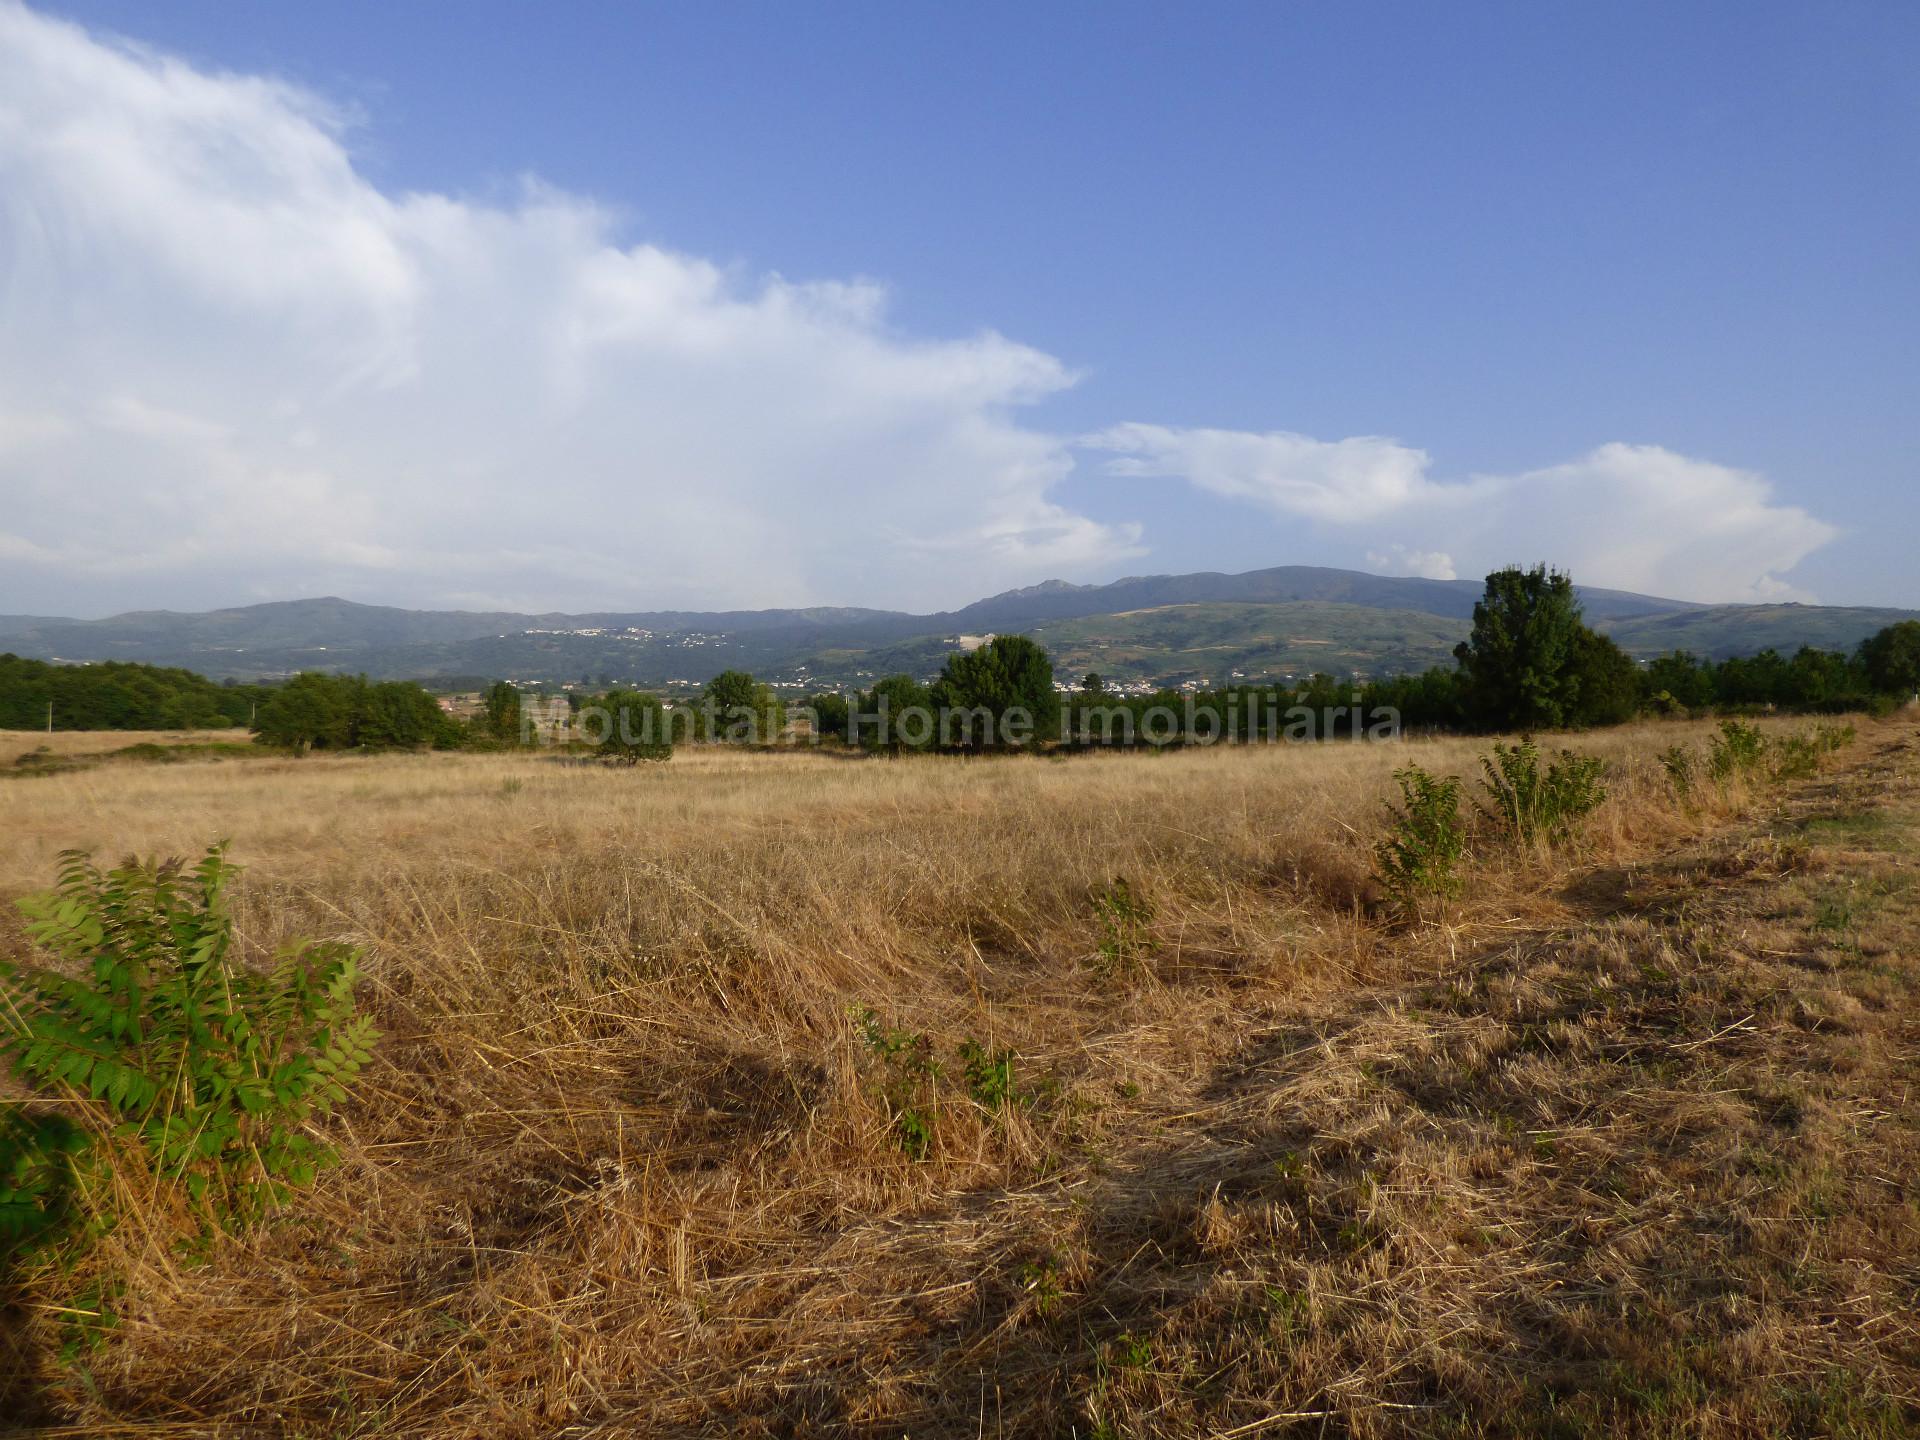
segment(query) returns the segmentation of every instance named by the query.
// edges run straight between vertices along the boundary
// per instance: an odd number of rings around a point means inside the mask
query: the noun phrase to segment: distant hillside
[[[1862,641],[1887,626],[1905,620],[1920,619],[1920,612],[1890,608],[1810,606],[1797,604],[1713,606],[1669,614],[1642,615],[1601,622],[1596,626],[1610,634],[1625,650],[1644,657],[1685,649],[1703,658],[1720,659],[1748,655],[1770,648],[1789,654],[1808,644],[1820,649],[1851,651]]]
[[[1482,589],[1478,581],[1436,581],[1287,565],[1235,575],[1211,573],[1130,577],[1103,585],[1049,583],[996,595],[954,611],[926,615],[843,607],[714,612],[647,611],[577,614],[406,610],[325,597],[191,613],[146,610],[93,621],[34,616],[0,617],[0,651],[67,662],[117,660],[186,667],[216,678],[269,679],[305,669],[363,671],[379,679],[488,675],[528,680],[698,684],[723,668],[740,667],[788,683],[844,683],[895,670],[929,672],[967,635],[1032,632],[1058,654],[1064,669],[1097,668],[1118,678],[1168,684],[1194,678],[1263,677],[1316,669],[1381,673],[1445,661]],[[1712,657],[1815,644],[1842,649],[1909,612],[1800,606],[1705,606],[1618,591],[1582,589],[1588,617],[1638,655],[1684,647]]]
[[[1468,619],[1342,603],[1296,602],[1258,605],[1206,604],[1174,605],[1044,624],[1028,631],[1053,654],[1057,667],[1074,676],[1093,669],[1109,680],[1180,684],[1191,679],[1223,687],[1235,679],[1304,677],[1315,672],[1383,674],[1418,670],[1451,661],[1453,647],[1470,632]]]

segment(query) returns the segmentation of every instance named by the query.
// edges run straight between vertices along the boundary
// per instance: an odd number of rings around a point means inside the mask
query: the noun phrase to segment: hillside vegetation
[[[1203,573],[1131,577],[1103,585],[1040,584],[932,615],[840,607],[711,612],[663,611],[582,614],[422,611],[356,604],[335,598],[278,602],[195,614],[141,612],[95,620],[0,616],[0,650],[71,660],[132,660],[188,667],[217,677],[280,678],[305,669],[364,674],[375,680],[449,676],[656,686],[680,679],[697,683],[726,668],[748,670],[779,681],[847,686],[900,670],[926,679],[965,636],[999,632],[1044,635],[1052,646],[1063,624],[1095,622],[1079,639],[1136,647],[1124,666],[1124,677],[1169,684],[1196,677],[1222,684],[1236,667],[1259,679],[1316,667],[1298,651],[1324,641],[1324,669],[1379,674],[1429,663],[1436,638],[1471,616],[1480,582],[1384,576],[1321,567],[1282,566],[1239,574]],[[1578,591],[1590,621],[1638,656],[1685,648],[1712,658],[1801,645],[1849,650],[1867,635],[1916,612],[1808,606],[1716,607],[1585,586]],[[1130,617],[1172,607],[1198,607],[1219,633],[1201,625],[1166,636]],[[1325,634],[1317,631],[1299,605],[1328,606]],[[1263,641],[1268,633],[1283,643],[1269,656]]]
[[[1385,675],[1416,671],[1450,661],[1454,647],[1470,633],[1470,620],[1336,603],[1299,602],[1269,605],[1195,604],[1170,606],[1036,625],[1030,632],[1069,674],[1095,670],[1111,680],[1174,684],[1197,679],[1222,687],[1235,677],[1284,678],[1320,673]]]
[[[1831,650],[1850,650],[1881,629],[1918,618],[1914,611],[1885,608],[1789,604],[1703,607],[1675,613],[1596,620],[1596,625],[1630,653],[1644,658],[1681,650],[1714,659],[1748,656],[1770,649],[1789,654],[1803,646]]]

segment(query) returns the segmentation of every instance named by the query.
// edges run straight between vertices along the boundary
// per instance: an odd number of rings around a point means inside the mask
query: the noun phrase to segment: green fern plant
[[[1458,776],[1436,777],[1415,764],[1393,772],[1401,793],[1400,805],[1387,804],[1388,831],[1375,847],[1377,873],[1384,889],[1401,910],[1417,913],[1423,896],[1443,899],[1458,894],[1462,883],[1457,871],[1466,853],[1466,831],[1459,811],[1461,786]]]
[[[55,1178],[61,1163],[83,1180],[112,1165],[143,1165],[157,1181],[182,1188],[206,1223],[254,1220],[337,1157],[306,1123],[342,1100],[378,1035],[354,1004],[359,952],[342,943],[298,943],[281,950],[265,972],[246,967],[235,954],[227,888],[236,871],[216,844],[196,866],[132,862],[103,873],[81,852],[65,852],[55,889],[19,902],[31,936],[53,959],[46,967],[0,961],[0,1056],[87,1139],[15,1118],[5,1129],[12,1154],[0,1158],[0,1224],[22,1238],[48,1223],[65,1188]],[[64,1148],[55,1154],[44,1141],[57,1133]]]
[[[1582,820],[1603,802],[1607,793],[1601,782],[1603,761],[1563,749],[1543,770],[1537,744],[1528,736],[1514,747],[1495,742],[1492,754],[1481,759],[1488,800],[1478,807],[1513,843],[1525,845],[1543,837],[1555,841],[1568,839]]]
[[[875,1092],[888,1111],[895,1137],[903,1151],[916,1161],[928,1159],[934,1140],[935,1114],[938,1103],[936,1086],[943,1070],[934,1056],[933,1043],[927,1035],[887,1026],[870,1007],[854,1006],[850,1013],[866,1051],[877,1061],[883,1074]]]
[[[1730,718],[1722,722],[1719,735],[1710,739],[1708,772],[1712,779],[1723,785],[1735,777],[1757,769],[1764,760],[1767,748],[1766,736],[1756,727]]]
[[[1008,1049],[991,1049],[971,1037],[961,1043],[958,1052],[962,1064],[969,1096],[982,1108],[993,1113],[1022,1108],[1031,1104],[1034,1097],[1019,1087],[1015,1073],[1015,1055]]]
[[[71,1215],[74,1158],[85,1149],[85,1133],[63,1116],[14,1104],[0,1110],[0,1258],[33,1248],[64,1225]]]

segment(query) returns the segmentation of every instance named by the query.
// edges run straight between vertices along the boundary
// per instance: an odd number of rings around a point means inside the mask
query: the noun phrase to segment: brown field
[[[537,757],[440,755],[101,766],[0,784],[0,897],[46,885],[60,850],[193,854],[222,837],[245,866],[239,927],[262,950],[291,935],[350,939],[367,947],[366,1001],[386,1035],[349,1108],[326,1123],[344,1158],[279,1221],[188,1267],[130,1225],[94,1261],[128,1278],[125,1318],[98,1349],[62,1364],[57,1310],[73,1278],[19,1273],[6,1336],[21,1378],[0,1399],[46,1433],[98,1436],[1063,1436],[1905,1434],[1920,1420],[1920,1025],[1915,964],[1920,954],[1920,726],[1869,722],[1820,777],[1680,806],[1657,759],[1668,745],[1705,746],[1705,725],[1643,724],[1565,741],[1610,760],[1610,795],[1577,850],[1478,859],[1467,893],[1439,922],[1409,929],[1381,915],[1368,871],[1395,765],[1474,774],[1485,742],[1296,746],[1056,759],[883,759],[699,751],[628,771]],[[914,1086],[932,1141],[924,1160],[903,1150],[854,1009],[926,1039],[941,1073]],[[1009,1049],[1025,1103],[990,1110],[970,1096],[960,1045]],[[1152,910],[1118,945],[1094,898],[1120,879]],[[145,736],[54,735],[55,747],[118,748]],[[0,735],[0,766],[49,737]],[[0,948],[25,946],[9,913]]]
[[[244,743],[252,738],[245,729],[143,731],[24,731],[0,729],[0,766],[13,766],[22,755],[43,750],[55,755],[69,757],[95,757],[136,744],[186,745],[221,742]]]

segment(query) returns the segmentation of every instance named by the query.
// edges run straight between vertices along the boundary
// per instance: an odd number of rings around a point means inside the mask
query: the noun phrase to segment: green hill
[[[1783,604],[1775,605],[1727,605],[1593,622],[1630,653],[1645,658],[1682,649],[1711,660],[1750,655],[1770,648],[1789,655],[1804,645],[1827,650],[1852,651],[1859,643],[1889,625],[1917,618],[1915,611],[1883,608]]]
[[[1193,680],[1221,686],[1236,680],[1278,679],[1315,673],[1380,675],[1418,670],[1450,661],[1454,645],[1465,638],[1471,625],[1464,619],[1341,603],[1298,602],[1277,604],[1182,604],[1041,624],[1027,631],[1051,652],[1061,673],[1076,675],[1092,669],[1113,680],[1176,683]]]
[[[272,679],[307,669],[390,678],[485,675],[531,681],[667,685],[737,668],[786,684],[854,684],[888,673],[930,674],[965,635],[1032,634],[1057,655],[1062,673],[1097,669],[1119,681],[1157,684],[1413,670],[1446,662],[1469,622],[1480,583],[1391,577],[1315,567],[1284,566],[1234,575],[1211,573],[1130,577],[1103,585],[1041,584],[928,615],[840,607],[717,612],[662,611],[577,614],[411,611],[328,598],[265,604],[196,614],[150,611],[85,621],[41,616],[0,616],[0,651],[60,661],[134,661],[244,679]],[[1683,648],[1710,659],[1814,646],[1844,650],[1913,611],[1798,605],[1704,605],[1601,589],[1579,590],[1589,620],[1641,658]]]

